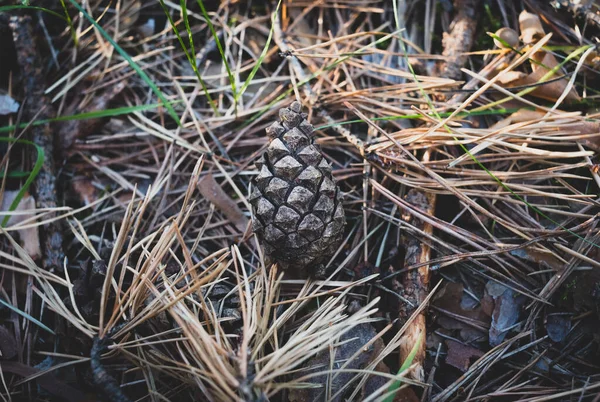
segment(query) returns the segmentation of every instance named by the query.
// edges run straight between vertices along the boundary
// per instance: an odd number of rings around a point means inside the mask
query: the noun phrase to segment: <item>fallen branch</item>
[[[457,13],[452,23],[450,33],[444,33],[443,43],[444,47],[443,55],[448,59],[441,65],[440,76],[460,80],[462,76],[461,69],[468,59],[464,54],[469,51],[472,45],[477,23],[476,18],[476,10],[479,4],[479,0],[455,0],[455,7]],[[414,305],[420,305],[427,296],[430,276],[429,265],[423,265],[431,259],[431,251],[429,245],[412,236],[406,236],[403,242],[406,249],[405,266],[420,264],[419,270],[411,270],[401,276],[402,289],[396,289]],[[399,352],[400,364],[407,359],[419,339],[426,334],[426,316],[422,312],[408,327]],[[411,189],[407,196],[407,202],[428,215],[433,215],[435,210],[436,195],[417,189]],[[426,343],[421,341],[413,362],[416,367],[412,374],[414,378],[421,381],[425,380],[424,371],[424,365],[426,354]],[[403,219],[428,235],[433,232],[433,227],[430,223],[416,219],[412,214]],[[403,322],[410,316],[413,308],[400,309],[399,317]],[[423,158],[425,163],[429,158],[431,152],[427,151]]]
[[[11,17],[10,23],[21,75],[21,88],[24,100],[23,105],[23,118],[29,121],[36,119],[42,120],[54,117],[53,109],[49,100],[43,94],[45,86],[42,71],[42,61],[35,42],[31,19],[30,15],[17,15]],[[30,127],[29,139],[44,150],[44,163],[35,180],[32,192],[37,203],[37,208],[46,209],[57,208],[57,199],[55,149],[55,136],[49,124]],[[62,245],[63,241],[59,221],[40,226],[40,235],[42,247],[42,267],[48,270],[62,269],[64,254]],[[35,161],[37,157],[37,150],[31,146],[30,161]],[[50,214],[46,218],[53,218]]]

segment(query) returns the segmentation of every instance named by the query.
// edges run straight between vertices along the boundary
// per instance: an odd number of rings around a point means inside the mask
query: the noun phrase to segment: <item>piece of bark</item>
[[[426,344],[425,340],[426,330],[426,319],[425,312],[421,312],[414,320],[406,330],[399,352],[400,366],[407,359],[416,342],[421,342],[413,361],[415,368],[410,374],[419,381],[424,381],[424,365],[426,354]],[[411,270],[401,276],[402,289],[398,289],[404,298],[411,302],[412,307],[407,305],[400,309],[399,316],[402,323],[408,320],[414,310],[426,299],[429,288],[429,265],[425,265],[415,270]],[[430,260],[430,247],[420,239],[413,236],[404,236],[403,241],[406,250],[405,257],[405,266],[419,264]],[[434,215],[436,198],[434,194],[426,193],[416,189],[411,189],[406,196],[406,201],[428,215]],[[433,232],[433,226],[410,215],[402,218],[429,235]]]
[[[454,7],[457,12],[450,26],[450,32],[443,34],[443,45],[444,49],[442,55],[447,59],[441,66],[439,76],[456,80],[460,80],[462,76],[461,68],[464,66],[467,60],[465,53],[470,51],[477,26],[477,11],[481,2],[480,0],[455,0]]]
[[[17,58],[20,69],[20,88],[24,100],[23,105],[23,121],[41,120],[54,117],[53,109],[49,100],[44,94],[45,87],[41,56],[37,48],[33,31],[31,17],[27,15],[15,15],[10,17],[10,24],[17,53]],[[31,127],[27,133],[30,140],[43,149],[44,153],[44,162],[32,186],[32,192],[39,208],[57,208],[55,148],[55,136],[49,124]],[[40,235],[42,247],[42,267],[48,270],[62,269],[64,254],[62,246],[62,236],[59,222],[53,222],[40,227]],[[29,147],[31,164],[37,159],[37,151],[35,147]],[[54,214],[46,215],[46,219],[52,218]]]

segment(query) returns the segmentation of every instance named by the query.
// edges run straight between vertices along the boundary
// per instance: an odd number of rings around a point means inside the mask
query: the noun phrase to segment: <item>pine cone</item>
[[[314,144],[313,128],[306,119],[307,115],[301,112],[301,103],[295,102],[288,108],[282,108],[279,113],[281,122],[275,122],[266,130],[270,143],[265,153],[256,163],[260,173],[253,183],[253,190],[250,200],[253,207],[253,228],[263,246],[268,265],[275,262],[283,269],[295,276],[303,277],[323,274],[324,265],[336,250],[342,240],[345,218],[340,192],[332,176],[332,167],[324,158],[319,147]]]

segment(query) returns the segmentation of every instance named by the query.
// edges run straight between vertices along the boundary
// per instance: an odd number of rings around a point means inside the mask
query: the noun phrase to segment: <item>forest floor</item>
[[[0,393],[3,401],[496,401],[600,401],[600,274],[599,187],[600,115],[598,106],[600,7],[595,1],[416,0],[144,1],[139,0],[29,1],[0,6]],[[258,161],[270,143],[265,130],[292,101],[300,102],[339,189],[346,219],[342,243],[328,261],[324,276],[285,271],[282,264],[266,265],[263,240],[253,232],[251,197]]]

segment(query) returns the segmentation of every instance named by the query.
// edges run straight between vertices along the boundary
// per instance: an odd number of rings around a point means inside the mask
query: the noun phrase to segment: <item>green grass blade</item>
[[[166,107],[169,114],[177,123],[180,127],[181,122],[177,114],[168,100],[153,81],[150,78],[139,66],[113,39],[75,0],[69,0],[86,18],[115,49],[129,64],[137,73],[150,87],[155,94],[162,102]]]
[[[74,27],[66,5],[64,0],[60,0],[65,16],[66,19],[69,26],[70,31],[72,39],[73,39],[75,46],[78,46],[79,41]]]
[[[397,375],[401,374],[409,368],[412,364],[415,358],[421,344],[423,336],[423,333],[421,333],[412,348],[409,354],[398,371]],[[384,402],[393,402],[394,400],[395,393],[400,387],[402,383],[402,380],[397,380],[391,384],[388,391],[389,395],[384,399]]]
[[[56,122],[91,119],[95,118],[110,117],[127,114],[140,111],[145,111],[155,109],[165,105],[162,103],[155,103],[155,104],[131,106],[108,109],[81,113],[73,115],[60,116],[55,118],[39,120],[29,123],[22,123],[18,125],[13,125],[0,127],[0,133],[10,132],[16,129],[20,129],[29,126],[37,126],[49,123]],[[180,99],[169,103],[174,104],[182,102]]]
[[[14,211],[18,206],[30,186],[37,176],[43,165],[45,157],[44,151],[41,147],[30,141],[6,137],[0,137],[0,142],[17,143],[34,146],[37,152],[37,156],[35,164],[32,170],[10,206],[8,212]],[[1,226],[5,228],[10,218],[10,215],[5,215],[1,225]]]
[[[491,32],[487,32],[488,36],[490,36],[493,40],[497,41],[502,44],[505,49],[509,49],[514,52],[518,54],[523,54],[518,50],[516,49],[503,39],[499,36],[496,34]]]
[[[262,63],[267,54],[272,38],[274,30],[274,24],[278,16],[279,9],[281,4],[282,0],[279,0],[276,9],[272,15],[271,22],[271,26],[267,40],[265,46],[262,51],[260,56],[243,85],[236,97],[236,103],[238,99],[239,100],[250,84],[252,80],[256,74]]]
[[[236,82],[231,71],[229,64],[225,55],[224,50],[220,41],[217,33],[213,25],[202,0],[196,0],[200,7],[203,15],[205,19],[218,48],[221,58],[225,66],[230,82],[232,89],[233,94],[236,104],[238,99],[237,93]],[[185,0],[181,0],[182,3],[185,3]],[[191,31],[190,33],[190,42],[191,40]],[[186,19],[186,25],[187,23],[187,16]]]
[[[37,6],[19,5],[13,5],[11,6],[0,6],[0,12],[16,10],[17,9],[31,10],[42,11],[52,15],[61,19],[68,22],[68,20],[62,15],[46,8]]]
[[[15,307],[11,304],[4,301],[4,300],[0,299],[0,304],[1,304],[30,321],[51,334],[55,336],[55,332],[41,322],[30,315],[22,311]]]
[[[216,115],[221,116],[217,109],[214,103],[206,85],[200,74],[196,64],[195,58],[193,59],[184,42],[169,11],[164,3],[164,0],[159,0],[159,3],[163,9],[174,32],[186,56],[191,67],[199,81],[209,104]]]
[[[0,179],[3,179],[5,176],[9,178],[22,178],[27,177],[32,173],[29,171],[16,171],[10,172],[6,175],[4,171],[0,171]]]

